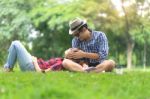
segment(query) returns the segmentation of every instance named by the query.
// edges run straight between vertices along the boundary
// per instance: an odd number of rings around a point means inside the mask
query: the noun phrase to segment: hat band
[[[79,27],[79,26],[83,24],[83,20],[79,25],[71,29],[72,31]]]

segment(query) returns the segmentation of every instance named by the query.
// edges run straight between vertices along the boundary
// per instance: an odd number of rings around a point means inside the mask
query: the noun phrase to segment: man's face
[[[82,41],[87,39],[89,35],[88,30],[88,29],[84,27],[80,29],[73,34],[73,36],[77,37]]]

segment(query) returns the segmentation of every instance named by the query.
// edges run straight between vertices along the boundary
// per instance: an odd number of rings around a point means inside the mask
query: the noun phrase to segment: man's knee
[[[114,68],[116,63],[114,62],[116,61],[111,60],[107,60],[105,61],[106,63],[107,64],[105,69],[107,69],[104,71],[108,72],[111,72]]]
[[[69,59],[64,59],[62,63],[63,67],[69,66],[68,65],[70,61]]]
[[[116,65],[116,64],[114,60],[109,60],[110,67],[111,65],[112,67],[113,69]]]
[[[64,54],[65,54],[65,57],[67,57],[67,56],[70,51],[70,49],[67,49]]]

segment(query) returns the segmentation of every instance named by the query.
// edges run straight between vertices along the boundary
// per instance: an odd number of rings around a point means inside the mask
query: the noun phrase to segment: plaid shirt
[[[62,63],[63,59],[61,58],[52,58],[47,61],[45,61],[41,58],[40,57],[37,61],[40,68],[43,70],[50,68],[54,71],[62,70],[63,66],[62,68]]]
[[[85,61],[89,63],[100,63],[106,59],[108,55],[109,50],[108,41],[106,36],[105,33],[98,31],[92,31],[91,34],[92,38],[90,40],[86,41],[81,41],[76,37],[73,38],[72,43],[72,48],[77,48],[83,50],[84,52],[95,53],[99,54],[99,56],[100,58],[96,60],[97,59],[90,59],[84,58],[84,62]]]

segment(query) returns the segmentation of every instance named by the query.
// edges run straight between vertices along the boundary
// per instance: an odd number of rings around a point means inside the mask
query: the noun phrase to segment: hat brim
[[[79,27],[72,31],[73,30],[69,29],[69,34],[71,35],[75,33],[80,27],[88,23],[86,21],[85,19],[83,22],[84,23],[79,26]]]

